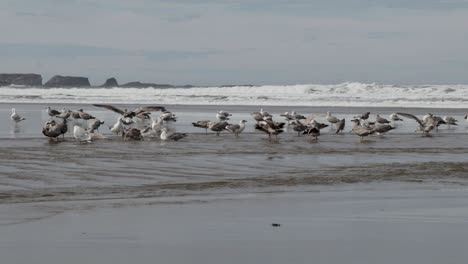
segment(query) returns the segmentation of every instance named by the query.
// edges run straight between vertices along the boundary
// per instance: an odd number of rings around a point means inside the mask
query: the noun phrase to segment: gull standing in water
[[[102,121],[98,119],[94,119],[90,124],[90,133],[95,133],[93,132],[98,131],[99,127],[104,124],[104,121]]]
[[[360,137],[360,141],[362,142],[364,138],[364,137],[374,134],[374,129],[370,128],[360,125],[360,120],[356,119],[354,119],[351,121],[355,123],[355,124],[352,129],[352,132]]]
[[[390,121],[384,118],[382,118],[378,113],[376,116],[376,122],[380,124],[389,124],[390,122]]]
[[[453,125],[457,125],[459,124],[455,123],[459,121],[457,120],[453,117],[449,116],[445,116],[443,119],[446,123],[448,126]]]
[[[25,120],[25,118],[20,116],[20,115],[17,114],[15,108],[13,108],[11,109],[12,113],[10,117],[13,121],[17,123],[23,121],[21,120]]]
[[[339,119],[338,118],[334,116],[328,111],[326,114],[326,118],[327,120],[332,126],[336,124],[341,120]]]
[[[242,133],[245,128],[246,125],[244,124],[248,121],[244,120],[242,120],[238,123],[240,124],[229,124],[224,128],[228,131],[233,134],[235,134],[236,138],[240,133]]]
[[[353,117],[356,118],[363,120],[367,120],[369,118],[370,114],[370,112],[366,112],[366,113]]]
[[[337,123],[336,124],[337,129],[335,133],[336,134],[338,134],[344,130],[345,126],[345,120],[344,118],[342,119]]]
[[[208,129],[210,129],[212,131],[216,132],[216,134],[218,137],[221,131],[225,130],[226,126],[229,125],[228,123],[224,121],[218,122],[211,122],[211,120],[208,124]]]
[[[168,127],[164,127],[162,128],[161,129],[161,133],[160,137],[162,141],[170,140],[177,141],[187,136],[187,134],[183,133],[177,133],[175,130]]]
[[[210,121],[211,120],[200,120],[202,121],[192,122],[192,124],[195,128],[196,127],[204,128],[207,135],[207,132],[208,128]]]
[[[42,133],[49,138],[57,140],[57,136],[63,135],[63,138],[68,129],[67,123],[66,119],[63,119],[63,122],[58,122],[54,120],[48,121],[45,125],[42,130]]]
[[[216,117],[219,121],[224,121],[229,120],[229,116],[231,116],[233,115],[225,111],[221,110],[217,112]]]
[[[262,121],[255,125],[255,129],[263,132],[267,134],[268,134],[270,142],[273,134],[277,140],[277,135],[283,132],[283,128],[285,124],[284,122],[280,123],[275,122],[271,120],[270,121],[271,114],[270,117],[266,118]]]
[[[279,115],[284,118],[288,125],[291,124],[289,123],[295,119],[289,112],[286,112],[282,114]]]
[[[49,116],[54,117],[60,114],[62,113],[57,110],[53,109],[52,109],[48,106],[46,109]]]
[[[120,115],[117,119],[117,121],[110,129],[113,134],[119,135],[121,132],[123,137],[124,125],[122,121],[123,121],[123,117],[121,116]]]
[[[299,137],[301,135],[299,134],[308,128],[307,125],[303,124],[300,120],[296,120],[296,121],[291,122],[293,130],[297,132],[298,134]]]
[[[396,128],[396,127],[393,126],[388,124],[378,124],[374,127],[373,131],[379,135],[383,135],[388,132]]]
[[[389,117],[392,121],[402,121],[404,120],[400,118],[396,113],[392,113]]]
[[[76,139],[80,142],[91,142],[91,136],[86,130],[81,127],[77,125],[74,125],[73,131],[73,135],[75,139]]]

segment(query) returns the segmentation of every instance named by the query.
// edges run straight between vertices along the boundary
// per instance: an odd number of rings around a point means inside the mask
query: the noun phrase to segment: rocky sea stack
[[[37,74],[0,74],[0,86],[18,85],[31,86],[42,86],[42,76]]]
[[[118,83],[116,79],[117,78],[112,77],[112,78],[107,79],[105,83],[99,87],[111,88],[114,87],[119,87]]]
[[[46,87],[89,87],[91,86],[89,81],[87,77],[82,77],[64,76],[57,75],[53,77],[43,85]]]

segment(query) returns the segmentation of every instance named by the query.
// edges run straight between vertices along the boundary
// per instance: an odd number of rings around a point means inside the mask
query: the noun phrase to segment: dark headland
[[[87,77],[73,76],[66,76],[56,75],[43,84],[43,80],[41,74],[25,73],[0,73],[0,87],[16,85],[18,86],[31,87],[54,88],[60,87],[61,88],[73,88],[77,87],[84,88],[111,88],[115,87],[130,88],[148,88],[150,87],[163,89],[166,88],[185,88],[198,87],[193,85],[179,85],[163,84],[151,83],[136,81],[130,82],[123,84],[119,84],[116,78],[113,77],[108,79],[101,85],[92,85]],[[229,84],[227,85],[221,85],[220,87],[249,86],[255,86],[253,85],[237,85]]]

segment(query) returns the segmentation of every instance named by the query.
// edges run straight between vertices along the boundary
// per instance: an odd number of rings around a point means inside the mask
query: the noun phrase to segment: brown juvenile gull
[[[269,120],[264,120],[255,125],[255,129],[263,132],[267,134],[268,134],[269,138],[270,141],[273,134],[276,138],[277,140],[277,135],[283,132],[283,128],[285,124],[284,122],[280,123],[277,123],[273,121]]]
[[[63,135],[68,131],[68,128],[66,119],[62,119],[64,120],[62,122],[58,122],[54,120],[50,121],[48,121],[45,125],[42,130],[42,133],[46,136],[52,139],[57,139],[58,136]]]
[[[208,128],[210,121],[211,120],[200,120],[202,121],[192,122],[192,124],[195,128],[196,127],[204,128],[206,132],[207,135],[207,132]]]
[[[228,123],[224,121],[218,122],[212,122],[210,121],[208,125],[208,129],[210,129],[212,131],[216,132],[216,134],[218,137],[221,131],[225,130],[225,129],[228,124]]]

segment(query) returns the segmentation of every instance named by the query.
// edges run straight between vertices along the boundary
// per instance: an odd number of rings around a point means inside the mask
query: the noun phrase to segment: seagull
[[[212,130],[212,131],[216,132],[216,135],[219,136],[220,132],[224,130],[225,130],[226,126],[229,125],[228,123],[224,121],[218,122],[211,122],[211,120],[208,124],[208,129]]]
[[[274,135],[277,139],[277,135],[283,132],[283,128],[285,124],[286,123],[277,123],[273,121],[269,120],[264,120],[255,125],[255,129],[256,129],[265,133],[268,134],[270,142],[271,140],[271,136]]]
[[[83,111],[83,109],[79,109],[78,112],[79,115],[81,119],[85,120],[96,119],[95,117]]]
[[[297,132],[298,134],[299,137],[300,135],[300,133],[307,129],[307,125],[304,124],[299,120],[295,121],[293,121],[292,126],[293,130]]]
[[[294,111],[291,113],[291,116],[296,120],[300,120],[307,119],[304,115],[298,114]]]
[[[362,142],[364,137],[368,136],[374,133],[374,129],[361,126],[358,119],[354,119],[351,121],[355,123],[355,124],[352,129],[352,132],[360,137],[360,141]]]
[[[216,117],[219,121],[224,121],[229,120],[229,116],[231,116],[233,115],[225,111],[220,110],[220,111],[217,112]]]
[[[435,128],[437,127],[438,123],[438,121],[431,115],[433,114],[427,114],[429,115],[423,117],[423,120],[422,120],[415,116],[411,114],[405,113],[396,113],[399,115],[409,118],[414,119],[419,125],[419,130],[426,134],[427,135]],[[425,118],[425,122],[424,120]]]
[[[442,119],[447,123],[447,125],[451,126],[449,125],[457,125],[459,124],[455,123],[459,121],[454,118],[450,116],[446,116]]]
[[[122,121],[123,117],[121,116],[119,116],[116,123],[111,127],[110,128],[110,129],[113,134],[119,135],[121,132],[123,137],[124,125]]]
[[[311,126],[315,126],[319,129],[322,129],[329,126],[330,125],[328,125],[324,123],[320,123],[315,120],[313,120],[309,123]]]
[[[131,128],[127,130],[124,130],[124,140],[132,139],[133,140],[143,140],[143,138],[139,129],[135,128]]]
[[[49,106],[46,108],[49,116],[54,117],[60,114],[61,113],[57,110],[53,109],[52,110]]]
[[[356,118],[363,120],[367,120],[369,118],[370,112],[366,112],[366,113],[353,117]]]
[[[344,118],[342,119],[337,123],[336,124],[337,129],[335,133],[336,134],[337,134],[343,131],[345,127],[345,120]]]
[[[396,128],[396,127],[393,126],[388,124],[378,124],[374,127],[373,131],[379,135],[383,135],[387,132]]]
[[[90,127],[90,133],[94,133],[94,131],[98,130],[100,126],[104,124],[104,121],[102,121],[98,119],[95,119],[91,122]]]
[[[48,121],[45,125],[42,130],[42,133],[46,136],[52,139],[56,139],[58,136],[63,135],[68,131],[68,128],[66,119],[63,119],[63,122],[57,122],[54,120]]]
[[[392,113],[389,117],[392,121],[402,121],[404,120],[400,118],[396,113]]]
[[[80,112],[78,112],[72,111],[71,113],[71,117],[73,117],[75,119],[81,119]]]
[[[160,114],[160,119],[167,122],[171,121],[176,122],[176,118],[175,114],[172,113],[168,111],[165,111]]]
[[[265,115],[263,114],[266,113],[268,114],[267,117],[270,114],[268,113],[263,111],[263,107],[262,109],[261,107],[260,112],[255,112],[251,113],[251,115],[257,122],[258,123],[264,120]]]
[[[127,109],[122,110],[118,108],[111,105],[99,104],[93,104],[93,106],[104,108],[113,111],[122,115],[126,118],[132,118],[139,114],[143,112],[155,112],[160,111],[164,112],[167,111],[164,107],[160,106],[151,106],[139,107],[132,111],[128,111]]]
[[[236,138],[240,133],[242,133],[245,128],[245,123],[248,121],[244,120],[242,120],[238,123],[240,124],[229,124],[224,128],[228,131],[233,134],[235,134]]]
[[[165,140],[163,141],[170,140],[177,141],[187,136],[187,134],[183,133],[176,133],[175,130],[171,129],[167,127],[163,127],[162,129],[161,127],[161,134],[160,136],[161,140]]]
[[[329,122],[333,125],[338,123],[341,120],[331,114],[332,113],[328,112],[326,114],[326,118],[328,122]]]
[[[74,125],[73,131],[73,135],[75,139],[76,139],[80,142],[91,142],[91,136],[86,130],[81,127],[77,125]]]
[[[194,127],[198,127],[206,129],[205,130],[207,135],[207,132],[209,124],[212,121],[206,120],[201,120],[203,121],[192,122],[192,124]]]
[[[294,120],[294,117],[288,112],[286,112],[282,114],[279,115],[284,118],[288,125],[291,123],[289,122]]]
[[[59,115],[55,116],[63,119],[66,119],[70,117],[72,113],[72,111],[70,110],[64,111],[66,110],[62,111]]]
[[[318,136],[320,136],[320,129],[317,127],[313,126],[308,128],[304,132],[302,133],[310,136],[313,137],[314,140],[318,140]]]
[[[23,121],[21,120],[25,120],[25,118],[20,116],[20,115],[17,114],[15,108],[12,108],[12,113],[10,117],[11,119],[17,123]]]
[[[391,122],[387,120],[388,119],[382,118],[378,113],[376,116],[376,122],[380,124],[387,124]]]

